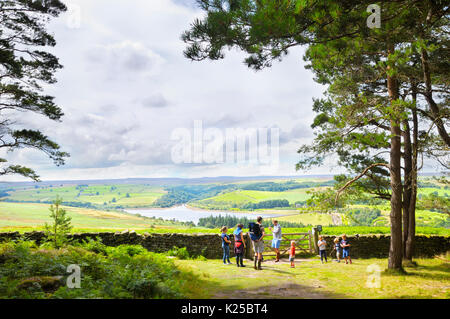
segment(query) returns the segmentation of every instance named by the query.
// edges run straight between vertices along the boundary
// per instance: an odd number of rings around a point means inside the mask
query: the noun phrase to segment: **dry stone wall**
[[[106,245],[111,246],[116,246],[124,244],[141,245],[151,252],[165,252],[174,247],[186,247],[191,255],[202,255],[208,258],[222,258],[221,240],[219,234],[181,234],[177,233],[169,234],[137,234],[134,230],[114,233],[107,232],[103,233],[78,233],[69,235],[69,238],[78,242],[89,239],[101,238],[102,242]],[[390,236],[379,235],[349,236],[351,244],[351,256],[354,258],[383,258],[388,257]],[[450,236],[416,236],[415,257],[432,257],[450,251]],[[0,241],[15,240],[32,240],[42,244],[46,237],[44,232],[39,232],[35,231],[22,234],[16,232],[0,233]],[[328,251],[332,249],[335,236],[323,236],[328,244]],[[247,248],[252,249],[246,234]],[[245,257],[251,257],[252,253],[248,250]],[[233,249],[230,249],[231,256],[234,256]]]

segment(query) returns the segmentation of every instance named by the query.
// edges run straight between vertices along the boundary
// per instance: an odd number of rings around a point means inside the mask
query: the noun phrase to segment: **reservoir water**
[[[148,217],[161,218],[165,220],[170,220],[174,219],[178,221],[185,222],[191,221],[197,224],[200,218],[212,216],[227,216],[246,217],[250,219],[256,219],[257,216],[261,216],[264,218],[269,218],[281,215],[258,213],[253,214],[251,213],[240,213],[228,212],[212,210],[203,210],[191,209],[183,205],[184,206],[180,206],[164,209],[130,209],[124,210],[128,213],[137,214]]]

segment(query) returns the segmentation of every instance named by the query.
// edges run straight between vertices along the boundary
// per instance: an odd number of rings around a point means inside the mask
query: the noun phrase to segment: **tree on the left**
[[[45,153],[58,166],[63,165],[68,153],[61,151],[60,146],[39,130],[23,127],[15,120],[22,112],[31,112],[39,114],[51,120],[60,121],[63,114],[62,110],[54,101],[54,97],[46,95],[43,89],[44,86],[56,83],[55,73],[62,67],[57,57],[45,50],[46,47],[52,47],[56,45],[54,37],[46,30],[46,26],[50,19],[57,17],[68,8],[58,0],[1,0],[0,5],[0,152],[3,154],[24,148],[32,148]],[[24,166],[11,164],[5,158],[0,158],[0,176],[11,174],[18,174],[37,181],[39,177],[33,169]]]

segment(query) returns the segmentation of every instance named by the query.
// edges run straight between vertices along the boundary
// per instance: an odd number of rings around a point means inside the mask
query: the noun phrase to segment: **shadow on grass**
[[[314,287],[291,283],[281,283],[277,285],[254,287],[243,289],[236,285],[232,285],[225,287],[218,287],[218,291],[212,295],[211,299],[338,299],[349,298],[348,296],[321,289],[322,286]]]
[[[295,276],[295,274],[289,271],[280,270],[280,269],[274,267],[262,265],[262,272],[266,269],[276,273],[284,274],[292,276]],[[263,273],[261,273],[261,276],[263,276]]]
[[[450,274],[450,264],[448,263],[443,263],[439,265],[423,265],[419,264],[414,268],[411,269],[416,269],[421,270],[421,269],[433,271],[437,271],[446,272]]]
[[[415,267],[407,269],[407,276],[412,276],[430,279],[439,281],[446,280],[450,280],[450,264],[443,263],[439,265],[423,265],[419,264]]]
[[[439,265],[425,265],[417,264],[412,267],[405,267],[403,271],[386,269],[382,274],[385,276],[400,276],[415,277],[433,280],[438,281],[446,280],[450,280],[450,265],[443,263]]]
[[[393,297],[391,298],[393,299],[433,299],[433,296],[431,295],[399,295],[401,296]]]

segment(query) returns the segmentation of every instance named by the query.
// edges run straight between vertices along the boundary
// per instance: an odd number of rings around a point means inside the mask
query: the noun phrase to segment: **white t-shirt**
[[[326,241],[324,240],[319,240],[318,242],[319,250],[325,250],[326,248]],[[323,243],[325,243],[325,245],[320,245]]]
[[[273,232],[272,230],[273,235],[273,239],[281,240],[282,238],[281,227],[278,223],[277,225],[273,227]]]

